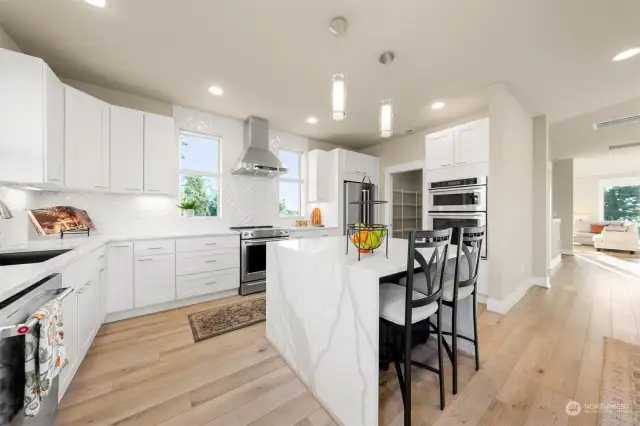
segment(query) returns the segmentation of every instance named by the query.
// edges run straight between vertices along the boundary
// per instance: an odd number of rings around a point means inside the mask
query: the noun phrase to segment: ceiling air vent
[[[640,142],[633,142],[635,143],[631,143],[619,145],[613,145],[609,146],[609,150],[618,150],[623,149],[636,147],[640,147]]]
[[[596,123],[593,126],[594,130],[598,130],[612,127],[620,125],[629,124],[634,123],[640,121],[640,114],[628,116]]]

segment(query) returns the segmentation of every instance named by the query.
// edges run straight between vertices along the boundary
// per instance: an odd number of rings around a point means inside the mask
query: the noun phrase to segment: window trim
[[[282,215],[279,210],[279,218],[300,219],[305,217],[303,196],[304,198],[305,170],[305,162],[304,164],[305,153],[300,151],[280,148],[278,151],[278,159],[282,151],[289,153],[298,155],[298,160],[299,178],[282,177],[278,177],[278,195],[277,202],[279,207],[280,199],[280,183],[283,182],[298,183],[299,192],[299,215],[291,216]]]
[[[218,195],[217,216],[195,216],[188,219],[201,219],[213,220],[221,218],[222,214],[222,208],[221,204],[222,196],[222,181],[223,175],[221,171],[222,169],[222,137],[218,135],[214,135],[206,133],[198,132],[182,128],[178,128],[178,184],[179,191],[178,195],[180,200],[183,196],[182,187],[180,183],[181,176],[186,175],[193,175],[216,178],[218,184],[217,193]],[[181,169],[181,163],[182,157],[181,150],[182,146],[181,135],[184,134],[218,141],[218,173],[198,170],[188,169]]]

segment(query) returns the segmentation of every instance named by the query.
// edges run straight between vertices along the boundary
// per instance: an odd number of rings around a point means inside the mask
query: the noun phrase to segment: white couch
[[[622,224],[626,222],[620,221],[603,221],[593,222],[587,219],[583,218],[579,218],[574,220],[574,243],[584,245],[594,245],[593,237],[600,234],[591,232],[591,225],[607,226],[611,224]]]
[[[637,224],[634,222],[616,222],[618,223],[608,225],[602,232],[602,233],[593,237],[593,243],[595,248],[599,251],[603,249],[627,251],[633,254],[640,249]]]

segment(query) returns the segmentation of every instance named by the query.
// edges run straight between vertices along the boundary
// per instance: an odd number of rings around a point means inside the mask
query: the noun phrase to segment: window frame
[[[179,128],[178,131],[178,183],[179,193],[178,191],[179,200],[181,200],[183,196],[183,189],[181,183],[181,177],[184,176],[194,175],[206,177],[211,177],[217,179],[217,191],[218,197],[217,208],[217,212],[216,216],[194,216],[188,219],[205,219],[209,220],[218,219],[222,216],[221,196],[222,190],[222,179],[223,175],[221,171],[222,169],[222,136],[199,132],[183,128]],[[212,140],[217,140],[218,162],[217,166],[218,171],[217,173],[191,169],[185,169],[181,168],[182,152],[182,145],[181,136],[184,134]]]
[[[297,155],[298,159],[299,178],[283,177],[278,177],[278,197],[277,199],[279,218],[290,218],[299,219],[305,217],[304,207],[305,203],[303,199],[305,192],[305,187],[304,189],[305,181],[304,177],[305,175],[305,153],[300,151],[285,149],[278,149],[278,157],[280,160],[280,153],[284,152]],[[294,216],[282,215],[279,209],[279,204],[281,199],[280,194],[280,183],[285,183],[283,182],[297,183],[299,196],[298,195],[299,204],[298,208],[299,214]]]

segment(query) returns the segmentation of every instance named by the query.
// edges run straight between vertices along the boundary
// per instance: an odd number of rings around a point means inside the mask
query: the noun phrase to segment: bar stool
[[[457,337],[474,343],[476,371],[480,369],[479,349],[477,323],[477,282],[482,246],[486,231],[484,227],[453,228],[452,244],[457,244],[456,253],[455,270],[453,280],[445,282],[442,299],[444,305],[450,307],[452,312],[452,332],[442,331],[442,335],[452,336],[452,342],[451,349],[445,339],[443,344],[452,363],[453,395],[457,394]],[[473,319],[474,337],[472,338],[457,333],[457,312],[458,302],[469,297],[473,296]],[[461,259],[463,253],[466,262]],[[430,324],[434,329],[434,325]]]
[[[451,239],[452,229],[431,231],[411,231],[408,240],[408,253],[406,286],[394,283],[381,283],[380,288],[380,317],[382,322],[391,329],[395,337],[400,337],[400,347],[394,342],[392,349],[393,358],[400,386],[404,407],[404,426],[411,426],[411,365],[426,369],[438,374],[440,389],[440,406],[443,411],[445,404],[445,396],[441,329],[437,328],[438,369],[433,367],[411,360],[412,331],[416,324],[423,323],[435,313],[441,325],[442,299],[445,269],[447,261],[447,254]],[[428,263],[419,249],[432,249]],[[404,376],[399,364],[404,363]],[[421,268],[414,268],[416,260]]]

